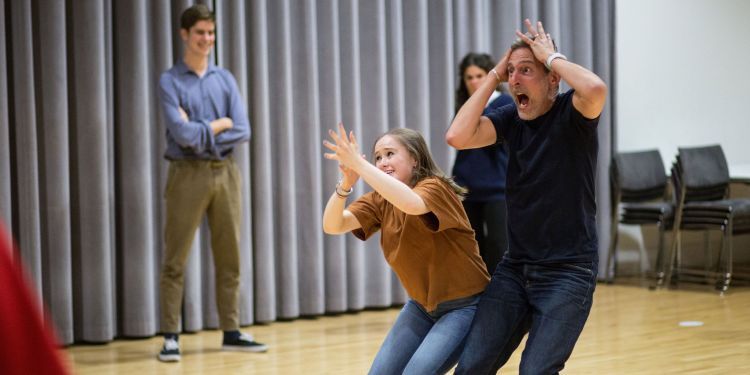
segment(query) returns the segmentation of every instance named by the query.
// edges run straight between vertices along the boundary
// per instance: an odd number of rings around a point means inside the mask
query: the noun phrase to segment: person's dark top
[[[476,149],[459,150],[456,155],[452,174],[456,183],[468,189],[468,193],[464,200],[468,202],[485,202],[501,200],[505,200],[506,176],[506,170],[509,155],[502,144],[496,144]],[[484,114],[488,113],[497,108],[514,103],[512,97],[503,93],[492,101],[485,109]]]
[[[597,129],[599,118],[587,119],[572,106],[573,90],[558,95],[552,108],[545,114],[531,121],[520,120],[515,106],[504,106],[485,115],[493,122],[497,135],[497,141],[505,143],[509,151],[509,158],[506,187],[506,199],[508,210],[509,249],[505,256],[511,262],[538,263],[559,263],[598,262],[598,246],[596,222],[595,175],[598,148]]]
[[[210,62],[204,75],[200,77],[187,66],[183,60],[179,60],[174,66],[161,75],[159,85],[159,93],[165,117],[167,130],[166,134],[167,144],[165,158],[169,160],[195,159],[212,160],[221,160],[230,156],[235,146],[249,140],[251,134],[247,113],[235,79],[228,70],[215,66]],[[210,122],[223,117],[231,118],[234,126],[214,136]],[[189,117],[189,121],[185,121],[181,118],[178,107],[182,107]]]

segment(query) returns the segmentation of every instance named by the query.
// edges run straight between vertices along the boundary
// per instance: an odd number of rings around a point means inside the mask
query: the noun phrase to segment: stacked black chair
[[[675,200],[674,239],[670,259],[670,270],[667,275],[667,283],[671,283],[673,277],[693,276],[712,277],[716,278],[716,288],[722,292],[727,291],[732,278],[733,254],[733,236],[750,232],[750,199],[728,199],[730,178],[726,159],[720,146],[714,145],[704,147],[680,148],[677,158],[672,170],[672,179],[675,189]],[[722,232],[722,238],[715,266],[707,263],[703,269],[683,268],[681,263],[682,257],[681,230],[699,231],[718,230]]]
[[[634,225],[657,225],[659,232],[659,238],[655,271],[657,280],[663,280],[664,276],[663,260],[664,256],[664,232],[672,227],[674,207],[673,202],[667,201],[667,177],[665,173],[663,161],[658,150],[647,150],[643,151],[618,153],[614,156],[610,165],[610,181],[612,202],[612,226],[611,239],[607,262],[608,281],[612,281],[616,273],[616,253],[618,238],[618,223]]]

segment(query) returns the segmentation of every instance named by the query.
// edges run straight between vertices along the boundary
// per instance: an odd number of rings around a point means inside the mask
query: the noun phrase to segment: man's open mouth
[[[516,96],[516,100],[519,107],[524,108],[525,108],[528,106],[529,102],[529,97],[525,94],[517,94]]]

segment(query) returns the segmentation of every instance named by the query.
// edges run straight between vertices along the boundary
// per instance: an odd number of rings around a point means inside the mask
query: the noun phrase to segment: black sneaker
[[[222,349],[229,351],[236,351],[259,352],[265,352],[268,350],[268,346],[264,344],[254,341],[253,336],[249,334],[241,333],[238,338],[233,340],[228,340],[226,338],[223,342]]]
[[[181,357],[180,353],[179,344],[175,339],[171,338],[166,338],[163,347],[158,356],[158,359],[163,362],[176,362],[180,361]]]

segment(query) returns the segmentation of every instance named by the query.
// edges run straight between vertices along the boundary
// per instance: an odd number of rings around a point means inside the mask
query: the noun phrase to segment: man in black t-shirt
[[[535,26],[525,20],[529,35],[517,31],[518,39],[457,114],[446,136],[447,143],[458,149],[475,148],[502,142],[508,146],[509,158],[506,186],[509,248],[496,270],[479,304],[456,374],[475,374],[494,373],[507,361],[525,334],[529,334],[520,365],[520,373],[545,374],[560,372],[571,354],[591,309],[598,264],[598,246],[596,230],[595,173],[598,147],[597,126],[605,102],[607,87],[598,76],[557,53],[550,35],[545,33],[541,21]],[[506,81],[516,104],[482,115],[484,104],[497,84]],[[573,88],[564,94],[558,94],[561,78]]]

